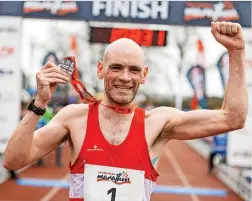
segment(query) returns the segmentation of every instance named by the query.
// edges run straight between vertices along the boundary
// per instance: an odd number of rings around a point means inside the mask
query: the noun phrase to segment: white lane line
[[[40,201],[50,201],[58,192],[61,188],[57,187],[53,187],[45,196],[40,199]],[[61,179],[59,180],[63,181],[67,179],[68,178],[68,174],[66,175]]]
[[[173,168],[181,181],[185,187],[192,187],[187,178],[181,167],[171,151],[170,151],[168,147],[166,147],[165,155],[166,153],[166,155],[169,159]],[[193,194],[191,194],[192,201],[200,201],[199,197],[197,195]]]

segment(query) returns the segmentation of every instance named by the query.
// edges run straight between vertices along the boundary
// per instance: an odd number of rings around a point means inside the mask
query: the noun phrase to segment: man
[[[211,24],[211,31],[216,40],[228,50],[230,58],[230,77],[222,108],[218,110],[197,110],[185,112],[169,107],[159,107],[147,112],[137,107],[131,114],[120,113],[106,107],[110,106],[134,108],[134,100],[140,84],[144,84],[149,70],[144,64],[144,53],[138,45],[129,39],[119,39],[108,46],[104,54],[103,60],[98,63],[97,72],[99,79],[104,79],[104,87],[105,91],[104,98],[101,103],[83,104],[74,104],[64,107],[44,128],[34,131],[39,118],[33,111],[29,111],[14,131],[5,152],[4,167],[16,170],[44,156],[54,150],[67,137],[71,139],[70,186],[70,201],[84,200],[89,201],[100,200],[122,201],[120,200],[149,201],[158,174],[156,171],[159,157],[164,150],[165,144],[171,139],[187,140],[206,137],[242,128],[245,122],[248,108],[248,102],[245,79],[244,55],[245,47],[241,26],[235,23],[223,22],[216,22]],[[36,107],[45,108],[54,92],[57,84],[68,82],[68,76],[58,67],[48,62],[37,75],[37,86],[38,90],[36,99],[34,103]]]
[[[215,163],[214,161],[217,155],[218,156],[220,157],[220,162],[224,163],[226,162],[226,158],[227,140],[227,133],[223,133],[212,137],[211,144],[211,146],[209,158],[209,173],[211,174],[213,172]]]

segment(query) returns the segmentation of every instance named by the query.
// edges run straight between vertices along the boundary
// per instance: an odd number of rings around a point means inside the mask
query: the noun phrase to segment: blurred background
[[[36,95],[36,74],[48,60],[57,64],[65,56],[76,56],[79,79],[84,83],[90,93],[94,95],[99,99],[103,99],[103,82],[97,79],[96,70],[97,62],[102,59],[103,53],[107,45],[117,39],[124,37],[131,38],[143,48],[146,58],[146,64],[149,68],[149,74],[146,84],[142,85],[137,96],[137,105],[148,110],[160,106],[176,107],[185,111],[197,109],[219,109],[222,104],[225,87],[228,79],[228,55],[225,48],[216,42],[211,34],[210,21],[231,21],[240,23],[243,28],[246,45],[246,59],[247,81],[249,92],[249,112],[245,128],[229,133],[220,134],[214,137],[203,139],[182,142],[178,145],[172,144],[170,149],[175,155],[181,151],[178,147],[190,150],[180,160],[185,162],[188,158],[187,154],[194,154],[203,165],[206,178],[206,187],[214,187],[221,184],[225,192],[231,192],[238,196],[233,200],[251,200],[252,124],[252,34],[251,21],[252,1],[119,1],[109,1],[0,1],[0,125],[1,129],[0,140],[0,153],[4,152],[11,133],[24,114],[29,103]],[[35,177],[30,170],[39,171],[50,168],[67,172],[65,150],[68,146],[62,145],[54,153],[39,161],[33,166],[17,172],[10,172],[3,168],[0,161],[0,200],[14,200],[7,192],[14,187],[18,189],[18,180],[24,174]],[[61,108],[69,104],[80,103],[80,98],[70,84],[58,86],[46,113],[39,121],[37,128],[45,126]],[[182,199],[181,194],[171,191],[163,197],[153,197],[153,201],[171,199],[172,193],[177,195],[172,201]],[[197,192],[192,190],[186,194],[192,196],[182,200],[208,200],[204,197],[198,197],[194,199],[192,195],[197,196]],[[168,156],[162,164],[170,165],[163,174],[168,174],[170,168],[174,168]],[[209,194],[205,196],[212,200],[232,200],[226,196],[219,198],[213,197]],[[23,198],[20,193],[19,200],[40,200],[43,198]],[[207,185],[210,176],[215,178],[214,184]],[[197,171],[187,176],[187,178],[197,178]],[[55,161],[55,165],[48,165],[48,161]],[[63,200],[55,197],[50,200]],[[170,185],[167,178],[165,185]]]

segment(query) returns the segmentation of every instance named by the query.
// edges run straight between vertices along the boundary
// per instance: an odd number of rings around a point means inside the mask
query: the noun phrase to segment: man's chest
[[[100,122],[99,125],[101,133],[101,134],[109,144],[114,145],[118,145],[122,143],[128,136],[130,131],[131,123],[131,122],[124,121],[124,122],[115,123],[115,124],[110,123],[106,122]]]
[[[106,122],[99,122],[99,129],[101,133],[97,136],[101,139],[105,140],[109,144],[117,146],[123,143],[127,138],[131,131],[133,136],[131,139],[134,144],[134,135],[138,135],[138,130],[131,130],[131,121],[118,122],[120,123],[113,124]],[[83,145],[84,141],[86,137],[87,125],[87,119],[82,119],[79,121],[73,122],[71,125],[70,133],[73,147],[72,152],[73,150],[72,158],[75,159],[79,153]],[[152,120],[154,121],[144,121],[144,137],[148,147],[148,149],[150,152],[150,156],[154,156],[158,154],[153,153],[152,145],[158,135],[162,131],[163,122]],[[101,141],[95,138],[93,143],[88,149],[92,149],[96,150],[99,144],[96,142]],[[101,155],[102,152],[97,151],[96,155],[97,154]]]

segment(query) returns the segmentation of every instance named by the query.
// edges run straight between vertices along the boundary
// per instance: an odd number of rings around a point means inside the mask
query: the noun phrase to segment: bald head
[[[148,72],[148,67],[144,63],[144,53],[140,46],[132,40],[126,38],[122,38],[111,43],[106,49],[103,57],[103,61],[98,63],[97,68],[97,73],[99,78],[104,80],[105,99],[109,102],[115,103],[121,105],[127,105],[131,104],[135,97],[138,90],[139,86],[145,82]]]
[[[103,62],[107,62],[105,61],[112,55],[121,55],[121,56],[125,54],[126,55],[134,54],[137,57],[144,63],[144,53],[140,46],[132,40],[127,38],[122,38],[112,42],[110,45],[109,44],[105,50],[103,57]]]

